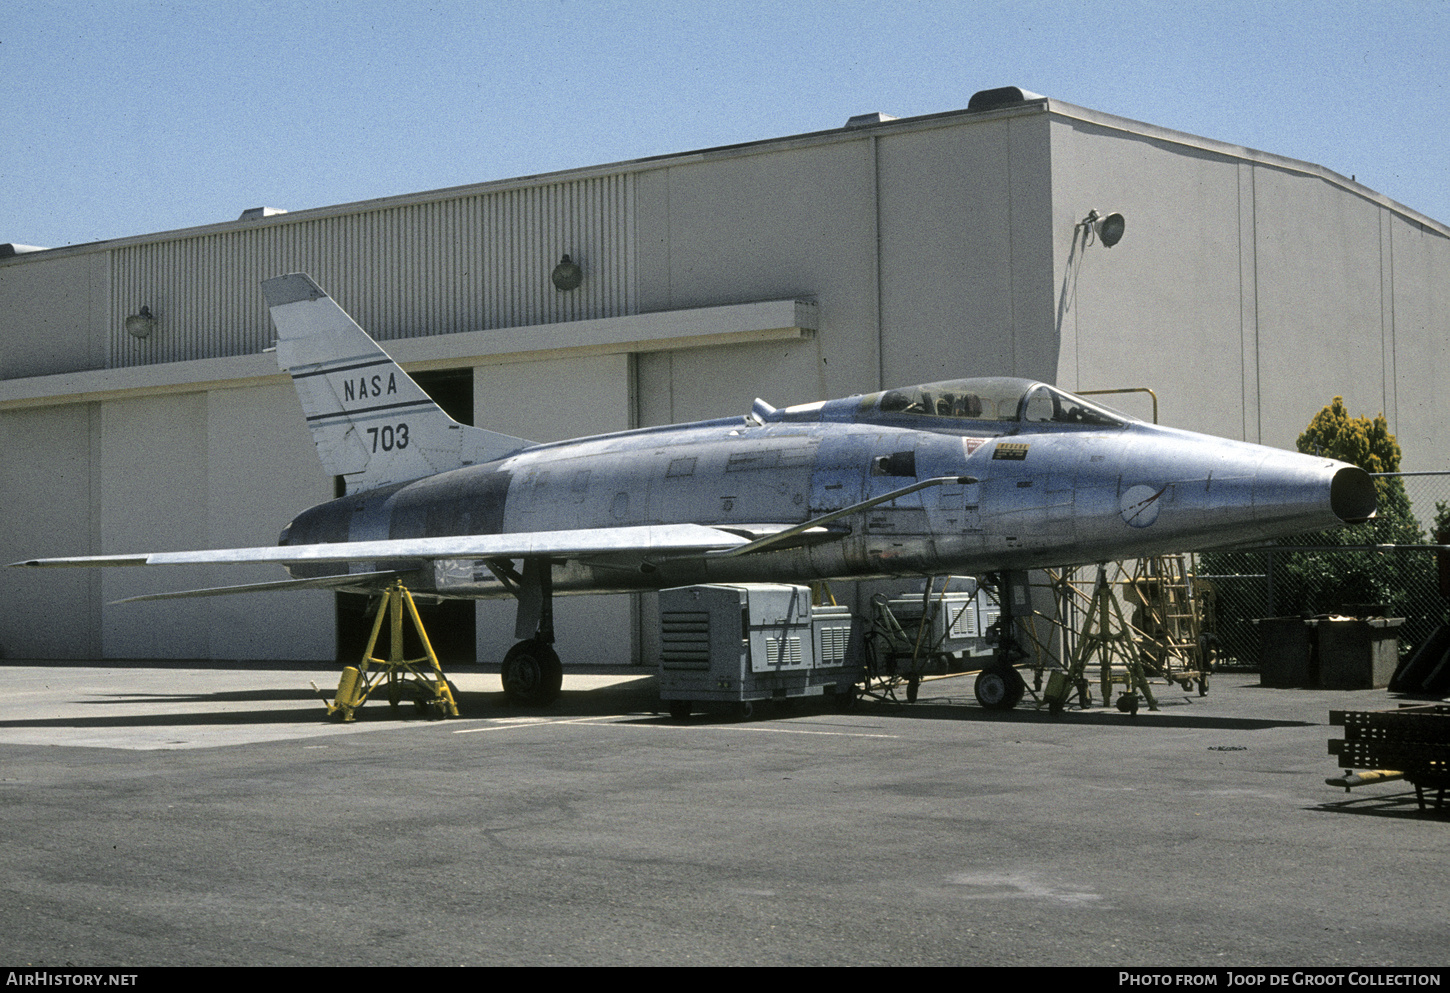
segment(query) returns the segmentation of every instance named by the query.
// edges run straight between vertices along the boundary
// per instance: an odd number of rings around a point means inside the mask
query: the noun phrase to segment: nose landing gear
[[[1026,596],[1026,576],[1021,573],[990,574],[984,578],[985,583],[996,589],[1000,610],[999,618],[986,634],[990,643],[995,636],[995,653],[992,661],[979,674],[974,685],[974,693],[980,705],[992,710],[1011,710],[1020,702],[1026,690],[1025,681],[1013,664],[1029,655],[1018,643],[1015,636],[1014,601],[1015,596]]]

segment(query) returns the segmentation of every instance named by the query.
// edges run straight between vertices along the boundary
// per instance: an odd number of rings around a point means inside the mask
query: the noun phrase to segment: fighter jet
[[[291,588],[321,588],[374,594],[399,579],[415,594],[445,598],[517,597],[516,644],[503,659],[502,680],[510,699],[544,703],[558,693],[563,669],[553,646],[553,596],[560,594],[643,591],[716,582],[796,582],[1000,573],[1238,545],[1369,519],[1375,512],[1375,487],[1367,472],[1346,463],[1144,423],[1044,383],[1009,377],[961,379],[777,408],[760,399],[743,415],[542,444],[456,423],[306,274],[267,279],[261,285],[277,334],[276,361],[293,379],[325,472],[346,479],[346,495],[300,513],[271,547],[30,560],[15,565],[47,567],[269,562],[285,566],[291,580],[137,597],[147,599]],[[1021,681],[1003,662],[998,679]]]

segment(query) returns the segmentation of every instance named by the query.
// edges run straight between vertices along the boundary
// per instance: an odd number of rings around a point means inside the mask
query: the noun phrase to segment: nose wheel
[[[1025,682],[1017,670],[1009,666],[993,664],[982,670],[975,681],[974,692],[979,704],[985,708],[995,710],[1010,710],[1020,702],[1025,692]]]

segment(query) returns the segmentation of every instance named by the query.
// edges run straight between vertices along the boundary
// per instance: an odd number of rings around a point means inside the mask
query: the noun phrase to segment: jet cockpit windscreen
[[[1032,423],[1054,423],[1112,427],[1123,426],[1129,419],[1122,415],[1046,384],[1036,384],[1022,397],[1021,420]]]
[[[873,414],[908,415],[1012,422],[1051,423],[1112,427],[1124,426],[1131,419],[1048,385],[1010,376],[946,381],[886,391],[862,397],[860,411],[868,418]]]

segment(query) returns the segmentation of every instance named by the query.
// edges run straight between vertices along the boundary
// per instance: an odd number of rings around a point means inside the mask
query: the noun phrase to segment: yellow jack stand
[[[355,720],[355,710],[364,703],[374,688],[386,680],[389,703],[396,711],[406,682],[410,684],[416,707],[437,717],[458,716],[457,705],[428,638],[411,595],[399,580],[385,590],[362,660],[357,667],[346,667],[343,671],[334,702],[327,704],[328,715],[342,712],[344,723]],[[426,654],[414,659],[404,659],[403,609],[405,605]],[[372,657],[386,615],[391,618],[391,642],[389,659]],[[422,662],[431,665],[431,672],[417,668]]]

